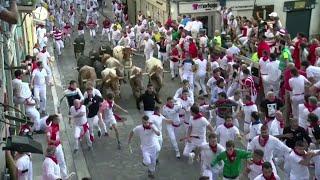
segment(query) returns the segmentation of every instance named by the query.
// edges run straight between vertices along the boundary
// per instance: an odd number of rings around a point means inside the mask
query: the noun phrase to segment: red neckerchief
[[[47,51],[43,49],[41,52],[44,53]]]
[[[233,127],[235,125],[231,124],[228,124],[224,123],[224,126],[228,129]]]
[[[304,157],[305,155],[306,154],[302,154],[298,152],[294,149],[294,153],[299,156]]]
[[[189,98],[186,97],[185,99],[182,95],[180,98],[185,101]]]
[[[200,113],[197,114],[193,116],[193,120],[196,120],[202,118],[204,116]]]
[[[250,101],[246,103],[245,102],[245,106],[251,106],[255,104],[254,102]]]
[[[269,58],[268,56],[263,56],[262,59],[265,63]]]
[[[56,163],[54,164],[58,164],[58,161],[56,157],[54,156],[46,156],[49,158],[53,161]]]
[[[317,107],[317,105],[311,105],[308,103],[304,103],[305,107],[307,108],[309,112],[313,112]]]
[[[284,125],[284,120],[278,120],[278,118],[276,118],[277,120],[280,124],[280,128],[284,128],[285,124]]]
[[[171,109],[173,109],[174,105],[171,105],[167,103],[166,106],[167,107]]]
[[[265,162],[262,160],[258,161],[252,161],[253,163],[259,166],[263,166],[261,165]]]
[[[220,99],[216,101],[216,104],[220,105],[228,101],[226,100],[228,99],[220,100]]]
[[[318,120],[317,122],[311,122],[309,127],[312,128],[314,128],[318,126],[319,124]]]
[[[199,105],[199,106],[208,105],[206,104],[208,103],[204,102],[200,104]]]
[[[160,113],[156,112],[154,112],[154,115],[160,116]]]
[[[233,152],[230,156],[227,152],[226,152],[228,160],[231,162],[233,162],[236,158],[236,152],[234,149]]]
[[[110,108],[113,106],[113,101],[106,100]]]
[[[21,77],[17,77],[15,78],[21,80]]]
[[[213,146],[209,144],[209,146],[213,153],[217,153],[217,144],[214,146]]]
[[[263,176],[265,179],[266,180],[276,180],[276,178],[273,172],[272,173],[270,177],[267,177],[263,175]]]
[[[266,147],[265,146],[267,143],[269,139],[269,135],[268,134],[267,138],[263,138],[260,134],[259,139],[259,143],[262,147]]]
[[[147,126],[143,125],[144,130],[150,130],[151,128],[151,124],[150,124]]]
[[[80,108],[81,110],[81,104],[79,108],[75,107],[75,109],[77,112]]]
[[[51,135],[50,139],[55,141],[57,137],[56,138],[58,131],[59,133],[59,125],[58,124],[54,124],[52,123],[50,127],[51,127]]]
[[[77,88],[73,88],[69,86],[68,89],[71,91],[75,91],[76,89]]]

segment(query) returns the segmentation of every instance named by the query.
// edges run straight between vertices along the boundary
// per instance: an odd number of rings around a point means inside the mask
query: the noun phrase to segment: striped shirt
[[[63,32],[62,34],[62,32],[58,30],[59,31],[54,31],[53,35],[55,40],[57,41],[62,39]]]
[[[248,76],[244,81],[243,79],[244,83],[244,84],[246,88],[250,88],[250,95],[257,95],[257,92],[254,81],[252,76]]]

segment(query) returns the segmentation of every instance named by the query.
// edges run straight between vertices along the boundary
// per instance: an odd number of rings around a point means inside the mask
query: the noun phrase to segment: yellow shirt
[[[161,35],[158,31],[158,33],[154,34],[154,38],[156,42],[160,42]]]
[[[251,59],[253,62],[257,62],[258,63],[259,62],[258,53],[256,52],[252,55]]]
[[[116,24],[117,28],[117,29],[121,31],[122,29],[122,28],[121,24]]]
[[[219,47],[221,47],[222,39],[221,41],[221,36],[214,36],[214,40]]]

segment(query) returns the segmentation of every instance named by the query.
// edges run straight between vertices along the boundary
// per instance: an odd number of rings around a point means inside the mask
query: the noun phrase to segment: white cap
[[[271,17],[277,17],[279,15],[275,12],[273,12],[268,15]]]

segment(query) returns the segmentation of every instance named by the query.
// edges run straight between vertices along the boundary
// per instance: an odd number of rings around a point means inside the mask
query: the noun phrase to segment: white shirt
[[[252,112],[258,112],[258,110],[256,104],[252,104],[254,105],[243,105],[244,117],[244,119],[245,123],[250,124],[251,122],[251,116]]]
[[[274,154],[274,150],[277,149],[281,151],[283,151],[290,152],[291,150],[290,148],[285,145],[285,144],[275,137],[271,135],[269,135],[269,137],[268,141],[264,147],[261,146],[259,142],[259,136],[254,137],[250,143],[248,143],[248,145],[247,149],[251,151],[254,151],[255,149],[259,149],[264,151],[264,161],[267,161],[272,163],[272,159]]]
[[[270,62],[270,60],[269,59],[265,61],[261,58],[263,58],[262,56],[259,61],[259,67],[261,75],[268,75],[268,70],[267,66]]]
[[[231,47],[226,50],[226,54],[229,55],[239,55],[240,51],[240,49],[234,45],[231,46]]]
[[[181,104],[177,103],[176,105],[175,103],[173,108],[170,108],[165,105],[163,106],[162,111],[163,115],[168,119],[172,120],[174,125],[180,125],[180,122],[179,113],[182,107]]]
[[[217,155],[224,151],[225,151],[225,149],[222,145],[218,144],[217,145],[217,152],[215,153],[212,151],[209,145],[209,143],[205,143],[200,147],[201,149],[201,170],[203,171],[207,169],[210,170],[216,171],[216,172],[222,169],[223,168],[223,164],[216,166],[212,169],[211,167],[211,163],[213,159],[215,159]]]
[[[293,96],[298,95],[303,95],[305,91],[305,83],[308,82],[309,82],[304,76],[300,75],[297,77],[293,77],[289,79],[289,84],[292,89],[292,94]]]
[[[206,69],[207,71],[207,61],[206,59],[200,60],[201,59],[196,59],[195,61],[195,65],[196,63],[198,67],[197,74],[199,76],[203,76],[207,73]]]
[[[101,90],[99,90],[95,88],[94,87],[92,91],[94,92],[92,92],[94,97],[96,94],[97,96],[102,97],[102,95],[100,91]],[[88,93],[86,92],[85,91],[83,95],[84,99],[88,97]]]
[[[39,39],[43,38],[46,33],[46,29],[44,28],[38,28],[36,31],[36,32],[38,39]]]
[[[203,26],[201,21],[192,21],[192,24],[191,31],[194,31],[199,32],[200,28],[202,28],[202,26]]]
[[[320,81],[320,67],[314,66],[309,66],[306,70],[307,77],[309,78],[313,77],[311,78],[314,78],[316,82],[319,81]]]
[[[230,140],[233,140],[234,141],[240,133],[238,128],[235,126],[234,126],[230,128],[226,128],[224,124],[222,124],[218,126],[216,130],[216,133],[219,137],[219,144],[220,144],[224,147],[226,147],[226,142]]]
[[[306,108],[304,104],[299,104],[299,126],[304,127],[302,128],[306,129],[308,128],[310,124],[307,120],[308,119],[308,115],[311,113],[313,113],[318,116],[319,119],[320,117],[320,107],[317,107],[316,109],[311,112]]]
[[[160,134],[159,138],[160,137],[162,136],[162,122],[167,119],[162,115],[160,114],[161,115],[156,115],[154,114],[150,116],[149,121],[153,124],[154,124],[157,129],[159,130]]]
[[[195,103],[194,102],[192,98],[189,97],[185,100],[184,100],[180,98],[177,99],[177,103],[181,104],[181,107],[183,108],[181,108],[179,113],[180,115],[184,115],[185,118],[184,119],[185,122],[188,123],[189,123],[190,111],[191,106]]]
[[[280,61],[278,60],[274,61],[270,61],[266,66],[267,70],[268,77],[267,75],[267,80],[270,82],[276,82],[280,83],[281,70],[279,69],[279,65]]]
[[[49,53],[48,52],[47,50],[45,53],[41,52],[38,53],[37,57],[39,60],[40,61],[43,63],[43,66],[47,66],[48,64],[48,59],[51,57]]]
[[[255,180],[265,180],[265,177],[264,179],[263,174],[261,174],[254,179]],[[276,179],[277,180],[281,180],[279,176],[276,174],[274,174]]]
[[[251,140],[255,137],[261,134],[260,130],[262,125],[262,123],[252,125],[252,122],[249,127],[249,139]]]
[[[190,126],[192,127],[191,134],[189,135],[194,136],[198,136],[200,139],[205,140],[206,138],[206,129],[209,124],[210,124],[205,117],[202,117],[199,119],[194,120],[193,117],[190,121]]]
[[[153,147],[158,145],[158,143],[157,136],[152,128],[157,128],[153,125],[151,125],[151,129],[144,129],[143,125],[137,125],[133,130],[134,134],[137,134],[139,136],[141,143],[142,148],[148,148]]]
[[[121,38],[121,34],[120,30],[116,29],[118,30],[113,30],[112,28],[111,32],[112,36],[112,40],[117,40],[118,42]]]
[[[29,156],[25,154],[18,159],[17,160],[15,164],[16,168],[17,166],[18,172],[18,180],[31,180],[33,179],[32,174],[32,163]],[[23,173],[20,172],[24,171],[27,170],[27,172]]]
[[[154,44],[153,40],[149,38],[146,42],[145,40],[145,45],[144,52],[152,52],[154,49]]]
[[[254,163],[253,163],[249,165],[250,172],[249,172],[248,176],[250,180],[253,180],[262,173],[262,165],[258,165]]]
[[[57,165],[51,158],[46,157],[43,163],[42,168],[42,180],[55,180],[59,178],[61,178],[60,172],[60,168],[58,163]]]
[[[174,100],[178,100],[179,98],[182,94],[183,88],[182,87],[178,89],[177,90],[175,93],[174,98],[173,96]],[[188,90],[189,94],[189,96],[194,102],[194,94],[192,90],[190,89]]]
[[[38,69],[35,69],[32,73],[32,78],[34,79],[33,81],[33,85],[37,85],[39,86],[46,85],[46,78],[48,75],[47,71],[45,70],[47,69],[42,68],[41,72],[40,69],[36,68]]]
[[[83,105],[81,105],[80,109],[76,110],[75,107],[76,106],[72,106],[70,109],[71,116],[73,117],[75,125],[77,126],[81,126],[83,125],[87,122],[86,107]],[[85,114],[80,117],[75,118],[74,116],[75,116],[81,113],[83,113]]]
[[[13,95],[17,97],[20,97],[22,86],[22,81],[23,80],[19,79],[16,78],[12,80],[12,83]]]
[[[318,156],[314,156],[311,160],[314,162],[315,166],[315,175],[317,179],[320,179],[320,155],[316,155]],[[316,150],[315,153],[316,153],[320,150]]]
[[[283,129],[285,129],[280,127],[280,122],[275,118],[272,122],[270,126],[269,134],[273,136],[275,136],[282,135],[283,133]]]
[[[308,166],[305,166],[298,163],[303,160],[303,157],[302,157],[298,155],[293,151],[292,151],[289,156],[290,168],[291,168],[290,175],[290,180],[309,180],[309,171]]]

